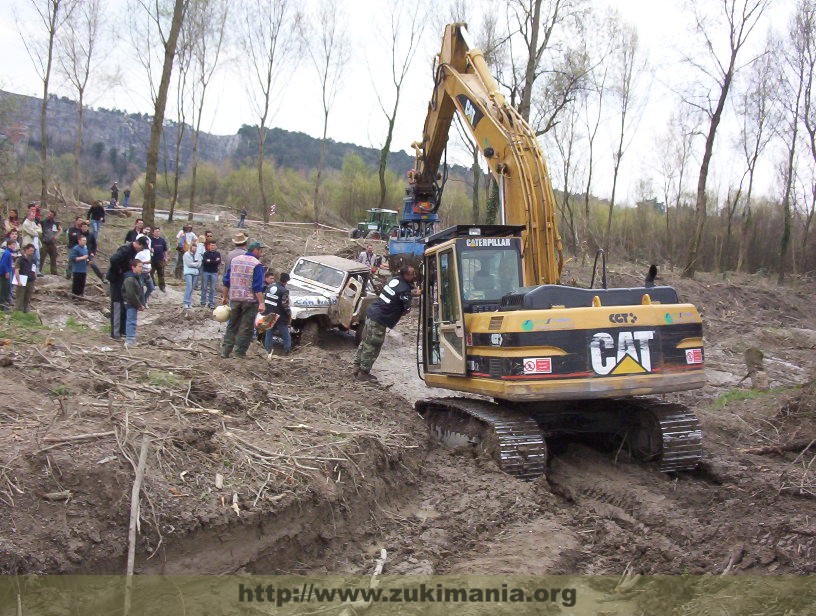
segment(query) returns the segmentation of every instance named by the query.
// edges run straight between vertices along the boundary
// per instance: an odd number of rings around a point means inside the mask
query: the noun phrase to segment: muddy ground
[[[65,277],[44,276],[33,300],[38,319],[0,316],[0,565],[0,573],[124,573],[131,490],[142,439],[151,439],[140,514],[136,571],[146,573],[369,573],[381,547],[389,551],[385,573],[438,573],[621,574],[627,567],[639,573],[816,573],[816,450],[805,448],[816,436],[816,335],[816,283],[797,279],[782,287],[764,277],[702,274],[693,282],[661,270],[661,283],[675,285],[681,297],[697,305],[704,316],[708,386],[700,391],[665,396],[688,404],[699,415],[704,433],[705,461],[699,471],[670,476],[601,448],[570,442],[556,443],[547,476],[528,483],[502,474],[494,461],[429,445],[422,420],[412,410],[413,401],[429,393],[417,376],[414,345],[416,322],[408,317],[389,335],[375,370],[381,386],[361,385],[348,377],[355,347],[350,335],[330,335],[320,345],[269,361],[256,344],[245,361],[219,359],[216,349],[223,329],[204,309],[182,310],[180,285],[174,281],[165,295],[157,291],[139,329],[140,346],[127,352],[108,336],[104,287],[94,283],[85,302],[70,300]],[[348,253],[358,248],[340,234],[283,228],[266,231],[251,226],[250,235],[265,239],[273,268],[288,268],[300,253]],[[772,389],[766,393],[750,390],[742,353],[750,345],[763,350]],[[627,264],[610,268],[610,285],[639,285],[646,267]],[[130,221],[119,218],[103,228],[106,253],[122,238]],[[588,283],[590,272],[571,263],[564,278]],[[227,241],[232,228],[217,229],[216,236]]]

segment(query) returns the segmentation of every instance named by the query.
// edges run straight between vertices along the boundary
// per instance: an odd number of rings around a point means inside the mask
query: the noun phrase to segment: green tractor
[[[377,208],[367,210],[368,216],[367,220],[358,223],[356,228],[352,230],[350,234],[352,238],[365,238],[375,240],[380,240],[389,237],[399,226],[397,218],[398,212],[394,210]]]

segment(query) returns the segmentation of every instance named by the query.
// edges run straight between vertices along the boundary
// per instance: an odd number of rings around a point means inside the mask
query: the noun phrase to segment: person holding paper
[[[16,297],[16,303],[15,310],[23,312],[28,312],[36,278],[36,271],[34,265],[34,252],[35,248],[32,243],[28,243],[23,248],[22,252],[15,265],[14,280],[17,286]]]

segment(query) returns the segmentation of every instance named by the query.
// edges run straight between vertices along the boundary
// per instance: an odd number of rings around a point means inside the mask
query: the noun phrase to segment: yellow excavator
[[[561,285],[562,253],[551,183],[535,133],[501,93],[480,51],[469,44],[464,24],[447,25],[440,53],[435,60],[435,84],[421,142],[415,143],[416,167],[409,174],[408,196],[435,213],[441,200],[439,167],[454,114],[459,113],[481,151],[499,186],[501,225],[458,225],[424,237],[422,296],[419,309],[418,356],[422,376],[427,386],[478,395],[424,399],[415,404],[434,436],[452,445],[476,446],[495,456],[505,472],[530,479],[546,472],[547,439],[566,435],[612,441],[638,459],[658,462],[661,471],[672,472],[696,468],[702,456],[702,436],[697,419],[684,405],[663,402],[650,395],[701,388],[705,384],[702,321],[695,306],[680,302],[674,289],[665,285],[606,289],[605,264],[602,288],[580,288]]]

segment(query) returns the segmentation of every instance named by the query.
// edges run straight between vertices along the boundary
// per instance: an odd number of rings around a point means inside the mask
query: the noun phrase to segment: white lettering
[[[641,358],[640,363],[647,372],[651,372],[651,362],[649,342],[654,338],[654,331],[639,331],[634,333],[634,338],[638,341],[640,350]]]
[[[613,337],[606,333],[598,333],[594,335],[590,344],[590,353],[593,370],[597,373],[602,375],[606,375],[610,373],[617,363],[614,357],[610,356],[605,358],[600,347],[609,350],[615,347]]]

